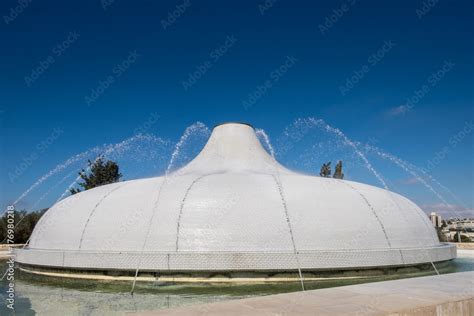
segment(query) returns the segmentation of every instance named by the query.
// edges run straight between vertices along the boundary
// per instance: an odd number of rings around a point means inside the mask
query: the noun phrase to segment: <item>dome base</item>
[[[399,266],[403,266],[445,261],[456,258],[456,246],[451,244],[440,244],[439,246],[423,248],[354,250],[322,251],[300,251],[296,254],[288,252],[124,252],[70,251],[61,251],[37,249],[15,249],[16,261],[24,265],[39,266],[64,269],[85,270],[111,270],[134,271],[140,266],[140,271],[146,271],[166,273],[191,272],[201,271],[214,272],[239,271],[257,271],[277,272],[294,271],[299,269],[308,271],[319,270],[333,270]]]

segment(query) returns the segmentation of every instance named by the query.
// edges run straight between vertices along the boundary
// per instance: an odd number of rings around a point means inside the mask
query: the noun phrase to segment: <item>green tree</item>
[[[443,233],[442,228],[436,228],[437,233],[439,241],[442,242],[447,242],[449,241],[447,236]]]
[[[323,163],[320,170],[320,176],[323,177],[330,177],[331,175],[331,162],[327,162],[329,163]]]
[[[470,237],[466,235],[461,233],[460,236],[460,242],[471,242],[471,241]],[[457,232],[452,238],[452,242],[459,242],[458,239]]]
[[[344,177],[344,173],[342,171],[342,162],[341,160],[336,164],[335,171],[333,177],[334,178],[339,179],[343,179]]]
[[[47,211],[47,209],[43,209],[38,211],[28,213],[26,210],[16,211],[14,213],[14,223],[15,227],[14,232],[14,243],[19,244],[25,243],[29,239],[34,228],[43,214]],[[3,239],[2,243],[5,243],[7,232],[7,225],[8,215],[4,214],[0,219],[0,235]]]
[[[90,171],[89,173],[83,169],[78,173],[83,181],[83,182],[78,185],[85,190],[87,190],[103,185],[118,182],[123,175],[119,172],[119,167],[117,163],[111,160],[105,161],[103,157],[100,157],[93,162],[88,159],[88,163]],[[70,189],[71,194],[75,194],[82,191],[81,189],[77,188]]]

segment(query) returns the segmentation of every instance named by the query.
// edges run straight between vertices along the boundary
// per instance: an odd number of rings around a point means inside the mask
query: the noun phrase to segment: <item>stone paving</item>
[[[462,272],[435,276],[431,276],[340,287],[274,295],[209,304],[191,306],[174,309],[133,314],[142,316],[149,315],[329,315],[333,316],[342,315],[459,315],[474,315],[474,272]]]

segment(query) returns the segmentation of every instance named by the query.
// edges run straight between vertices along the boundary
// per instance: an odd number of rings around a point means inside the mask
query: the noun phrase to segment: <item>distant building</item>
[[[468,237],[472,240],[474,240],[474,219],[472,218],[450,218],[447,222],[447,226],[446,228],[449,232],[449,237],[450,239],[459,240],[457,239],[461,237],[458,235],[463,235]]]
[[[431,212],[430,216],[429,216],[431,221],[436,228],[438,228],[442,227],[442,220],[441,216],[436,214],[435,212]]]

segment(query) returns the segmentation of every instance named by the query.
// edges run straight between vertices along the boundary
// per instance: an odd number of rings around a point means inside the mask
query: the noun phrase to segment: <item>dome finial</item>
[[[253,129],[255,129],[254,126],[249,123],[244,122],[230,121],[226,121],[228,122],[223,122],[215,125],[213,128],[213,129],[220,126],[228,124],[245,125],[251,127]]]

